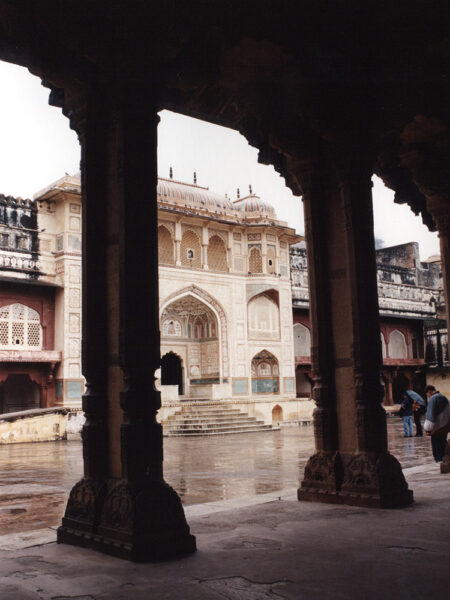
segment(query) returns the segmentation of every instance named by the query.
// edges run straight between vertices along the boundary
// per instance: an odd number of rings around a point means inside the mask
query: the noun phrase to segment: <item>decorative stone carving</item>
[[[58,541],[66,542],[66,536],[74,529],[78,531],[94,532],[99,524],[101,507],[106,491],[106,484],[96,479],[83,478],[71,490],[62,524],[58,531]]]
[[[376,506],[387,508],[408,504],[413,501],[413,496],[408,487],[398,460],[388,452],[383,452],[379,454],[365,452],[352,455],[342,455],[344,476],[341,490],[342,494],[353,496],[356,503],[360,505],[363,503],[368,506]],[[363,497],[361,502],[361,494]]]
[[[298,494],[299,500],[310,498],[305,496],[312,490],[315,491],[319,490],[322,491],[335,492],[339,487],[342,479],[340,457],[338,453],[319,451],[312,455],[305,466],[304,476]]]
[[[196,551],[195,537],[190,534],[180,499],[174,490],[164,482],[145,482],[132,483],[120,480],[111,484],[103,505],[96,543],[105,552],[136,561],[159,560]]]

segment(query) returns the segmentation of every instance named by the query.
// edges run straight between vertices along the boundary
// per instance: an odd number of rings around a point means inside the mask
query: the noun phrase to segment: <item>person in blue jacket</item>
[[[446,449],[446,445],[447,435],[450,429],[450,405],[449,400],[432,385],[428,385],[425,390],[428,400],[428,404],[424,429],[427,435],[431,436],[431,443],[433,456],[436,462],[442,462]]]
[[[406,393],[412,399],[413,403],[413,415],[414,421],[416,428],[416,437],[420,437],[423,436],[423,432],[422,428],[421,417],[426,413],[426,409],[427,405],[425,400],[416,391],[412,390],[407,390]]]
[[[403,398],[402,405],[401,403],[403,421],[404,433],[404,437],[413,437],[413,402],[412,398],[408,395],[408,391],[405,391]]]

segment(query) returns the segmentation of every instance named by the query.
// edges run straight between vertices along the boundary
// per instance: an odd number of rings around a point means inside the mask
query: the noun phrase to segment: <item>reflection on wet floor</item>
[[[278,431],[233,435],[186,438],[164,438],[164,471],[166,481],[176,489],[185,504],[195,504],[272,492],[297,486],[305,464],[314,449],[313,428],[309,426],[284,428]],[[82,477],[81,441],[77,438],[64,442],[0,445],[0,530],[2,534],[57,525],[62,517],[68,493],[73,484]],[[391,417],[388,422],[389,448],[405,468],[433,461],[429,438],[404,438],[401,419]]]

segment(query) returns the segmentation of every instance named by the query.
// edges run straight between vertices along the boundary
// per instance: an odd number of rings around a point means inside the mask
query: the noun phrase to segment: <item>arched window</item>
[[[264,294],[251,299],[248,305],[248,328],[249,338],[256,339],[279,339],[279,310],[277,304],[269,297]]]
[[[390,358],[403,359],[407,359],[407,347],[405,337],[399,330],[395,330],[390,334],[389,347],[389,354]]]
[[[302,324],[296,323],[294,326],[294,346],[295,356],[311,356],[311,339],[310,332],[308,328]]]
[[[268,243],[267,248],[267,273],[271,274],[275,274],[276,272],[276,250],[274,245]]]
[[[249,256],[249,273],[262,273],[262,257],[260,249],[256,247],[252,247],[250,251]]]
[[[225,271],[225,273],[228,269],[227,258],[227,253],[225,245],[222,239],[218,235],[214,235],[209,239],[208,254],[208,266],[210,270]]]
[[[381,341],[382,351],[382,355],[383,359],[386,358],[387,354],[386,349],[386,344],[384,336],[382,332],[380,332]]]
[[[202,264],[201,255],[201,245],[198,236],[193,231],[189,230],[183,234],[181,242],[181,262],[183,266],[187,266],[195,268],[201,268]]]
[[[161,225],[158,228],[158,243],[159,263],[166,265],[175,265],[174,252],[174,245],[171,233],[165,226]]]
[[[20,303],[17,303],[0,308],[0,348],[7,349],[29,349],[36,350],[42,348],[42,329],[38,312]]]

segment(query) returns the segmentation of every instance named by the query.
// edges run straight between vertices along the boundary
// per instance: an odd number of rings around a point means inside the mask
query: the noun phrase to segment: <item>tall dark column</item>
[[[90,534],[95,533],[99,523],[100,511],[106,488],[105,484],[108,472],[107,375],[107,294],[106,269],[106,218],[108,201],[106,184],[107,176],[106,154],[108,130],[107,111],[103,96],[96,90],[92,90],[86,100],[83,132],[80,132],[81,150],[82,213],[83,223],[82,286],[83,299],[82,306],[82,371],[86,381],[86,390],[83,396],[83,408],[86,420],[82,430],[84,476],[71,491],[62,525],[58,530],[58,542],[90,545]]]
[[[298,492],[299,499],[304,500],[312,499],[319,493],[335,492],[340,482],[340,464],[338,452],[337,423],[333,370],[332,327],[329,300],[330,296],[328,254],[327,245],[323,242],[326,238],[322,216],[325,209],[330,182],[325,171],[325,164],[320,171],[318,163],[312,162],[301,165],[299,176],[303,194],[305,233],[307,246],[311,332],[311,361],[313,386],[312,395],[316,405],[313,416],[316,451],[306,465],[304,477]]]
[[[120,217],[119,248],[119,363],[123,373],[124,386],[120,396],[123,418],[120,437],[121,447],[122,478],[111,483],[104,503],[98,532],[102,549],[113,554],[138,561],[169,558],[195,551],[195,538],[190,535],[179,496],[163,479],[162,427],[155,419],[161,404],[160,393],[155,388],[155,371],[160,365],[157,208],[157,127],[159,120],[154,96],[145,89],[127,90],[126,95],[119,99],[117,107],[117,161],[118,205]]]
[[[345,271],[341,284],[346,288],[349,305],[351,329],[348,333],[353,373],[353,389],[348,390],[356,407],[356,437],[353,449],[342,443],[341,453],[344,475],[340,493],[348,496],[348,500],[360,503],[358,497],[363,494],[368,496],[367,504],[384,507],[404,505],[412,502],[413,496],[406,483],[399,462],[388,452],[386,415],[382,406],[383,392],[380,380],[382,365],[382,354],[380,332],[372,199],[370,162],[364,159],[364,148],[352,155],[343,169],[337,168],[340,208],[344,216],[344,242],[343,246]]]
[[[447,348],[442,348],[444,354],[449,356],[450,320],[450,307],[449,303],[450,299],[450,197],[447,195],[439,195],[435,195],[427,198],[427,208],[432,215],[437,227],[439,233],[444,296],[446,309],[447,327]],[[450,441],[447,441],[447,445],[445,455],[441,465],[441,473],[450,473]]]
[[[352,160],[342,152],[331,170],[326,160],[321,163],[322,174],[309,179],[300,173],[299,180],[311,182],[304,186],[305,224],[307,242],[310,292],[310,309],[313,339],[312,358],[315,384],[313,394],[317,406],[314,417],[316,442],[316,452],[308,462],[298,499],[383,507],[410,504],[412,498],[397,460],[388,453],[385,413],[381,405],[383,393],[380,381],[382,361],[379,321],[371,189],[370,164]]]

